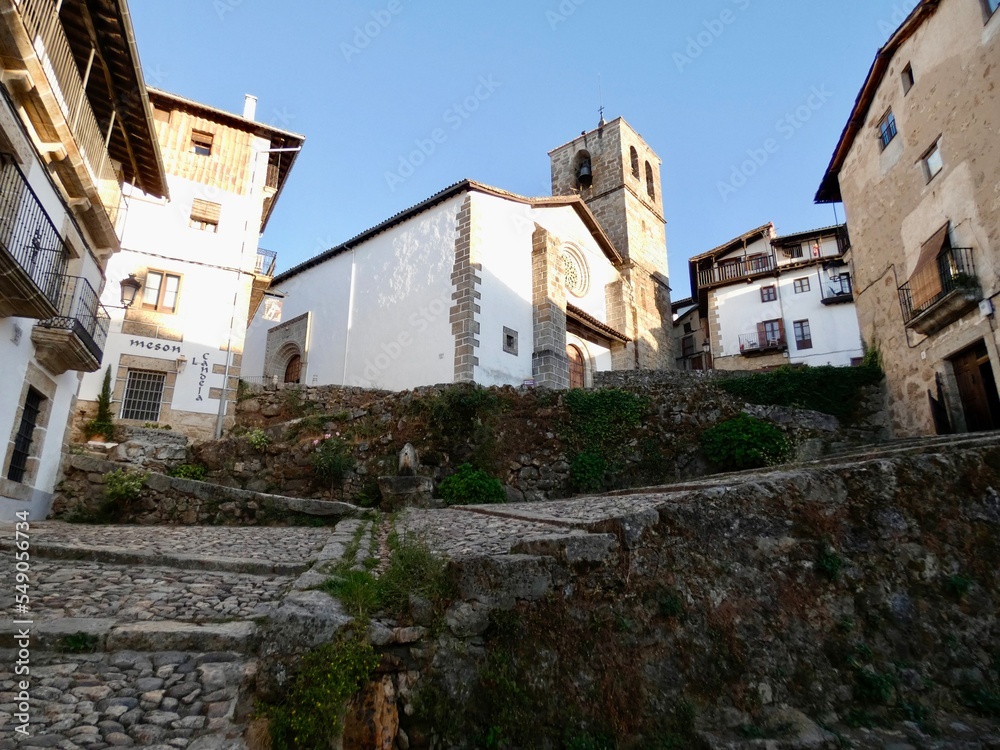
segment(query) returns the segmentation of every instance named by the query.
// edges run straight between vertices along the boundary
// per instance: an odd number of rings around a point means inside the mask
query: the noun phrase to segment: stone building
[[[880,349],[889,384],[892,425],[898,436],[1000,428],[1000,353],[995,329],[994,300],[1000,290],[1000,104],[996,93],[1000,75],[1000,15],[997,0],[922,0],[877,54],[816,197],[818,202],[844,202],[853,245],[848,257],[854,269],[858,313],[864,340]]]
[[[851,275],[843,257],[849,246],[846,227],[842,225],[777,237],[773,224],[765,224],[689,260],[691,284],[700,320],[706,322],[713,368],[733,370],[766,369],[788,364],[847,366],[861,359],[863,350],[855,311]],[[674,326],[690,323],[690,319],[679,319]],[[693,349],[699,343],[693,339],[686,349]]]
[[[149,90],[158,143],[172,199],[166,200],[129,184],[124,187],[131,208],[123,229],[122,250],[108,266],[109,296],[122,279],[134,278],[141,285],[132,306],[113,312],[103,367],[111,367],[115,419],[127,425],[164,424],[193,438],[210,439],[231,419],[230,409],[236,397],[246,327],[273,275],[275,255],[257,247],[304,138],[254,120],[256,100],[247,96],[242,117],[162,91]],[[104,369],[84,378],[76,411],[80,425],[95,411]]]
[[[700,306],[693,297],[672,301],[671,306],[673,314],[673,350],[675,354],[676,368],[684,371],[713,369],[708,324],[708,319],[701,315]]]
[[[354,385],[398,390],[437,383],[474,382],[485,385],[534,383],[557,388],[590,386],[595,372],[643,367],[668,367],[670,363],[669,301],[658,160],[624,120],[618,119],[552,152],[554,197],[527,198],[466,179],[354,238],[274,278],[272,294],[283,296],[283,322],[276,324],[260,311],[249,329],[243,373],[272,381]],[[637,180],[633,166],[643,161],[651,180]]]
[[[80,374],[99,369],[109,325],[109,314],[99,300],[108,261],[120,248],[120,233],[128,215],[122,182],[139,185],[150,195],[163,200],[168,193],[127,5],[123,0],[23,0],[0,2],[0,357],[5,371],[0,381],[0,433],[8,437],[0,480],[0,520],[12,520],[15,513],[27,512],[33,520],[44,517],[51,500]],[[120,286],[108,284],[107,299],[119,305]]]

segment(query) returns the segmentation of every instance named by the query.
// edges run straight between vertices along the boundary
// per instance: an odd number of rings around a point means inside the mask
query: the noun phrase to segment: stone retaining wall
[[[340,519],[358,514],[358,509],[348,504],[303,498],[293,498],[172,477],[156,473],[148,473],[140,497],[131,503],[109,507],[104,494],[106,473],[132,467],[84,455],[67,455],[64,460],[63,479],[54,498],[51,514],[55,519],[85,521],[103,520],[124,523],[181,525],[284,526],[309,525],[316,523],[334,523]]]
[[[213,481],[259,491],[369,502],[377,499],[376,478],[396,473],[396,455],[406,442],[415,444],[423,464],[419,472],[437,482],[454,472],[460,463],[469,462],[492,473],[505,484],[509,501],[537,501],[573,495],[570,466],[576,451],[566,436],[567,410],[563,401],[564,391],[491,389],[501,404],[495,412],[473,420],[463,434],[435,435],[426,407],[452,386],[439,386],[398,393],[331,386],[313,387],[293,386],[245,393],[237,407],[237,428],[229,438],[195,447],[194,459],[207,466]],[[812,460],[852,446],[885,440],[880,408],[881,388],[870,388],[864,419],[847,429],[828,415],[788,408],[751,406],[712,385],[717,376],[686,373],[639,372],[602,374],[599,384],[624,388],[649,400],[648,415],[624,448],[624,457],[610,488],[660,484],[703,476],[712,470],[700,450],[699,435],[710,426],[745,411],[778,423],[794,441],[797,460]],[[355,464],[340,487],[324,486],[315,480],[311,464],[316,445],[326,434],[344,440]],[[264,430],[271,444],[255,450],[244,435],[254,429]]]

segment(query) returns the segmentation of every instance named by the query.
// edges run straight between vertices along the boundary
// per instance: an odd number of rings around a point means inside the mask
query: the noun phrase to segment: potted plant
[[[114,439],[114,426],[112,422],[111,403],[111,373],[110,366],[106,369],[101,391],[97,401],[98,406],[96,416],[83,427],[88,440],[98,440],[109,442]]]

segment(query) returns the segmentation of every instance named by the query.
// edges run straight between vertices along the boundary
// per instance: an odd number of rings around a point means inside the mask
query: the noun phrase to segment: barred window
[[[165,381],[165,373],[136,370],[129,370],[120,418],[126,420],[158,422]]]
[[[19,483],[23,481],[27,470],[28,462],[31,456],[31,448],[44,396],[33,388],[29,388],[23,407],[21,421],[16,435],[7,477],[11,481]]]

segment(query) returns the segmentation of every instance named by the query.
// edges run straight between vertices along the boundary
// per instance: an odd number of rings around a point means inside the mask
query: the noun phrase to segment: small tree
[[[100,394],[97,400],[97,416],[85,425],[86,436],[101,435],[108,441],[112,440],[114,436],[114,427],[112,420],[111,405],[112,401],[111,390],[111,366],[106,369]]]

